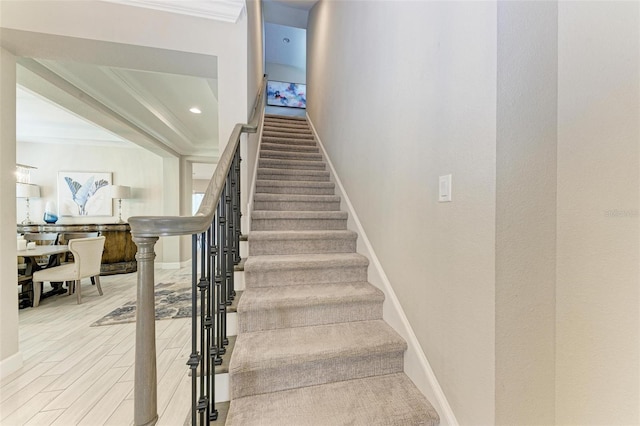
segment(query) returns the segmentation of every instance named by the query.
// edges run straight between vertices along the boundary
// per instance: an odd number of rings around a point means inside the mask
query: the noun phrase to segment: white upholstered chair
[[[104,247],[105,237],[102,236],[98,237],[73,239],[69,241],[69,249],[73,255],[73,262],[67,263],[61,265],[40,270],[33,274],[34,290],[34,307],[39,306],[41,283],[47,281],[64,281],[68,282],[69,294],[75,289],[78,304],[81,304],[81,279],[94,277],[99,294],[103,294],[99,280],[101,260]]]

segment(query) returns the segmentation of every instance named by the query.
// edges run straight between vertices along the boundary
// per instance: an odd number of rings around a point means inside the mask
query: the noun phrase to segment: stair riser
[[[309,284],[313,284],[361,282],[367,280],[367,266],[342,266],[322,265],[316,268],[298,269],[260,270],[249,270],[245,269],[245,284],[247,288]]]
[[[309,125],[306,119],[287,119],[279,118],[265,117],[264,124],[265,126],[282,127],[307,127],[308,129]]]
[[[288,138],[270,137],[265,136],[261,139],[263,143],[270,143],[282,145],[286,145],[295,147],[298,146],[302,146],[317,147],[315,140],[307,140],[309,139],[301,140]]]
[[[263,131],[263,136],[270,137],[277,137],[281,139],[293,139],[310,140],[314,140],[314,136],[312,134],[298,133],[287,133],[268,131]]]
[[[260,158],[259,161],[258,167],[292,170],[325,170],[326,166],[324,162],[316,161],[304,161],[306,162],[288,160],[276,159],[270,159]]]
[[[377,354],[376,353],[364,356],[344,356],[315,361],[311,363],[305,363],[268,369],[254,370],[231,374],[231,399],[240,398],[246,396],[336,382],[353,379],[401,372],[403,368],[403,351]]]
[[[318,146],[306,145],[279,144],[277,143],[264,143],[261,145],[261,149],[271,151],[299,152],[316,153],[320,152]]]
[[[355,321],[382,319],[382,301],[363,301],[358,303],[335,304],[312,306],[293,307],[244,312],[238,316],[238,331],[242,333],[294,327],[301,327]]]
[[[265,124],[263,131],[264,132],[274,133],[277,132],[288,134],[289,133],[312,135],[312,133],[308,127],[309,126],[291,126],[277,125]]]
[[[257,185],[256,188],[256,193],[275,194],[283,194],[306,195],[334,195],[335,191],[333,187],[315,187],[293,186],[279,186]]]
[[[252,219],[251,229],[258,231],[267,231],[290,230],[294,231],[301,230],[347,230],[347,219],[306,219],[302,220],[298,219]]]
[[[346,239],[328,239],[270,240],[252,241],[249,245],[249,256],[270,255],[304,254],[323,253],[355,253],[357,244],[355,239]]]
[[[314,161],[322,161],[322,155],[315,153],[296,152],[282,151],[273,151],[261,150],[260,157],[262,159],[270,158],[277,159],[293,160]]]
[[[259,168],[257,176],[257,180],[271,180],[294,181],[303,181],[324,182],[328,182],[330,179],[328,172],[325,174],[305,174],[293,172],[287,173],[283,173],[287,171],[283,171],[282,173],[274,173],[270,171],[261,171]]]
[[[340,209],[340,202],[322,202],[300,201],[254,201],[254,210],[286,211],[336,211]]]

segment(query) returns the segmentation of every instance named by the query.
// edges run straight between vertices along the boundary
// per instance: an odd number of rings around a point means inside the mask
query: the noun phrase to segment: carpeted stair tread
[[[307,123],[306,117],[293,116],[277,114],[266,113],[264,116],[266,121],[267,120],[279,120],[297,122]]]
[[[296,286],[257,288],[245,290],[243,298],[238,304],[237,311],[243,313],[263,309],[279,309],[289,306],[306,306],[326,304],[330,302],[344,304],[355,303],[365,300],[373,300],[381,302],[384,300],[384,294],[368,282],[355,282],[353,283],[340,283],[326,284],[322,286],[310,285],[305,284]]]
[[[259,158],[258,166],[260,167],[288,169],[313,170],[325,170],[326,166],[324,162],[320,161],[298,160],[283,159],[267,158]]]
[[[292,187],[298,187],[321,188],[335,188],[335,184],[333,182],[317,181],[303,181],[305,180],[298,181],[267,179],[257,179],[256,184],[260,186],[269,186]]]
[[[270,143],[282,145],[290,145],[295,147],[298,146],[310,146],[317,147],[316,141],[311,139],[282,138],[275,136],[263,136],[262,143]]]
[[[347,230],[311,230],[307,231],[252,231],[249,238],[249,255],[252,256],[286,254],[339,253],[350,253],[355,252],[357,245],[357,233]]]
[[[318,153],[313,153],[297,151],[291,151],[273,150],[261,149],[260,154],[261,159],[273,158],[280,159],[288,159],[310,161],[322,161],[322,154]]]
[[[262,179],[256,179],[256,193],[283,193],[298,194],[321,195],[333,195],[335,192],[335,185],[333,182],[325,181],[305,181]]]
[[[260,288],[247,289],[238,307],[238,332],[243,333],[291,327],[298,327],[354,321],[362,321],[378,319],[382,319],[382,306],[384,299],[384,294],[368,282],[326,284],[322,286],[306,285]]]
[[[245,264],[245,288],[309,284],[318,284],[367,281],[367,269],[369,262],[367,258],[357,253],[323,253],[321,254],[303,254],[281,255],[257,256],[249,257]]]
[[[264,180],[294,181],[330,181],[330,172],[323,170],[295,170],[259,167],[257,170],[257,179]]]
[[[286,124],[280,124],[274,125],[270,124],[266,124],[263,128],[263,135],[266,137],[280,137],[282,136],[287,137],[287,135],[295,138],[295,135],[300,135],[305,136],[301,139],[314,140],[308,136],[313,136],[313,134],[308,126],[302,126]]]
[[[263,131],[276,132],[289,133],[312,134],[312,133],[308,126],[304,125],[295,125],[287,124],[285,125],[281,124],[265,123],[264,128],[263,126]]]
[[[340,197],[333,195],[313,195],[301,194],[279,193],[256,193],[254,196],[254,211],[333,211],[337,211],[340,207]]]
[[[257,270],[280,270],[285,269],[289,270],[304,269],[311,267],[320,267],[330,264],[344,266],[368,266],[369,262],[367,258],[357,253],[343,253],[339,254],[309,254],[258,256],[248,257],[245,263],[245,272],[251,272]]]
[[[346,220],[348,217],[348,213],[344,211],[266,211],[254,211],[252,214],[252,219],[290,219],[294,220],[315,219],[342,219]]]
[[[271,241],[278,240],[286,241],[291,240],[297,241],[304,240],[336,239],[355,240],[357,239],[357,233],[349,230],[329,230],[325,231],[319,230],[314,231],[253,231],[248,235],[249,247],[253,244],[267,240]]]
[[[283,144],[272,142],[267,143],[263,142],[260,148],[269,151],[277,151],[296,152],[300,152],[319,153],[319,148],[315,145],[301,145],[287,144]]]
[[[298,364],[319,359],[329,359],[357,354],[366,354],[375,352],[398,351],[406,351],[407,343],[387,324],[382,320],[372,320],[275,330],[252,333],[244,333],[236,337],[236,346],[231,358],[229,372],[234,373],[251,370],[276,367],[285,364]]]
[[[347,228],[347,222],[348,216],[347,212],[341,211],[273,211],[266,210],[262,211],[254,210],[252,213],[252,229],[259,231],[294,230],[343,230]]]
[[[277,137],[281,139],[300,139],[305,140],[303,139],[313,140],[314,138],[313,134],[300,132],[292,133],[285,133],[276,131],[272,131],[264,130],[263,135],[267,137]]]
[[[230,405],[230,413],[226,421],[226,426],[263,426],[267,425],[292,426],[433,426],[439,425],[439,417],[434,408],[403,372],[385,375],[326,384],[240,398],[232,401]]]
[[[408,345],[393,329],[382,320],[371,320],[303,327],[288,328],[248,333],[242,333],[237,336],[235,348],[231,358],[229,368],[232,399],[250,395],[357,378],[400,372],[403,367],[403,355]]]

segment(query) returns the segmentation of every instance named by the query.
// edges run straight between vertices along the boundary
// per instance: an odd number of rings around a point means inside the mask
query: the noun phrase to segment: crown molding
[[[245,4],[245,0],[102,0],[108,2],[163,11],[198,17],[232,23],[236,23],[244,10]]]

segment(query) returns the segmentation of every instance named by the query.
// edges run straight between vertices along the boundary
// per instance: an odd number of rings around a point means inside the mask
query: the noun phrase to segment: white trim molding
[[[102,0],[108,2],[169,12],[198,17],[232,23],[236,23],[239,18],[243,13],[245,6],[244,0]]]
[[[458,426],[458,422],[415,334],[390,283],[357,215],[315,128],[307,112],[307,119],[326,162],[341,199],[342,206],[348,211],[348,228],[354,231],[358,234],[357,252],[369,258],[368,278],[370,283],[379,288],[385,295],[385,302],[383,306],[383,319],[407,341],[408,348],[404,358],[404,368],[405,372],[418,388],[430,401],[440,416],[440,426]]]
[[[12,355],[1,361],[0,362],[0,379],[3,379],[18,370],[23,366],[23,358],[20,351]]]

